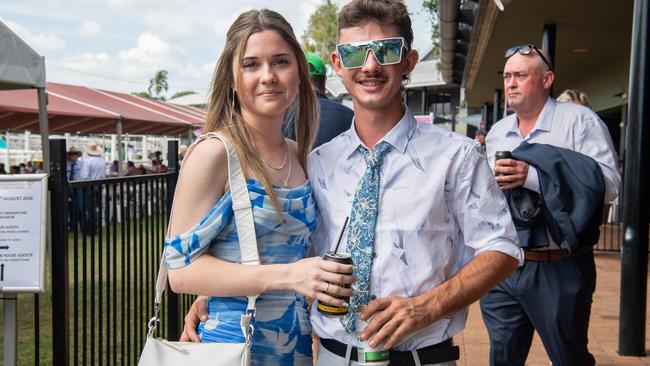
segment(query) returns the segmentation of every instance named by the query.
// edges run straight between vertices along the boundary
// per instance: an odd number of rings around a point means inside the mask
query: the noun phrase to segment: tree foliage
[[[431,24],[431,33],[433,49],[433,54],[436,58],[440,56],[440,34],[438,12],[438,0],[423,0],[423,5],[424,9],[428,11]]]
[[[321,57],[326,64],[330,64],[330,53],[335,49],[336,43],[337,17],[339,7],[330,0],[325,0],[315,11],[310,17],[308,26],[302,37],[303,46],[306,51],[313,52],[321,56]]]
[[[178,98],[187,95],[195,94],[197,93],[191,90],[185,90],[183,91],[179,91],[173,94],[170,99]]]
[[[155,99],[149,94],[150,93],[146,91],[143,91],[139,92],[132,92],[131,95],[133,95],[144,98],[149,99]]]
[[[149,94],[158,99],[165,100],[164,96],[159,95],[164,91],[167,91],[169,86],[168,83],[168,72],[165,70],[159,70],[150,80],[150,82],[148,90]]]

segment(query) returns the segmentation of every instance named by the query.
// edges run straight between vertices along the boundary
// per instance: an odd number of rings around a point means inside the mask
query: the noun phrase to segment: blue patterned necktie
[[[357,279],[356,283],[352,285],[354,292],[349,304],[350,310],[346,316],[341,319],[341,323],[349,334],[355,330],[355,319],[356,307],[360,305],[367,305],[369,301],[369,286],[375,233],[380,182],[380,169],[383,156],[390,150],[391,145],[386,142],[381,142],[375,146],[374,152],[360,145],[357,150],[365,157],[367,168],[358,185],[353,199],[347,243],[347,247],[354,263],[354,275]]]

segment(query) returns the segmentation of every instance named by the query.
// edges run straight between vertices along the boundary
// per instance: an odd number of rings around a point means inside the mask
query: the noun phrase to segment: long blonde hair
[[[258,177],[271,198],[277,212],[279,209],[279,203],[257,151],[251,142],[251,130],[243,120],[235,86],[235,78],[240,79],[242,71],[237,71],[237,75],[233,75],[233,65],[241,63],[247,41],[252,34],[266,30],[274,30],[290,46],[297,60],[300,84],[296,100],[295,134],[298,147],[298,159],[305,173],[307,172],[307,157],[313,144],[319,119],[317,102],[309,81],[308,67],[305,55],[290,25],[279,13],[266,9],[248,11],[240,14],[228,30],[226,43],[220,56],[213,76],[204,131],[221,131],[229,137],[244,168],[249,170]]]

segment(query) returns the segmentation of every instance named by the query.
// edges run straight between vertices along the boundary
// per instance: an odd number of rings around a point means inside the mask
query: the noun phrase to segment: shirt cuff
[[[523,266],[524,262],[524,252],[517,243],[503,237],[491,240],[489,246],[479,249],[475,251],[474,256],[478,256],[480,254],[484,252],[490,251],[494,251],[502,253],[514,258],[518,261],[518,267]]]
[[[536,169],[536,168],[529,164],[527,177],[524,183],[523,187],[527,189],[531,190],[537,193],[540,193],[540,191],[538,173]]]

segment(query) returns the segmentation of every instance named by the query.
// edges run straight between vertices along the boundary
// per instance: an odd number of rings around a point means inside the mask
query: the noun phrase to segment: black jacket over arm
[[[538,173],[540,189],[539,195],[522,187],[505,192],[521,243],[524,248],[538,248],[548,246],[545,225],[547,226],[553,239],[563,250],[572,253],[585,247],[592,246],[598,242],[599,234],[599,226],[602,220],[605,185],[604,177],[598,164],[594,159],[575,151],[546,144],[530,144],[523,142],[512,153],[514,159],[523,161],[536,168]]]

